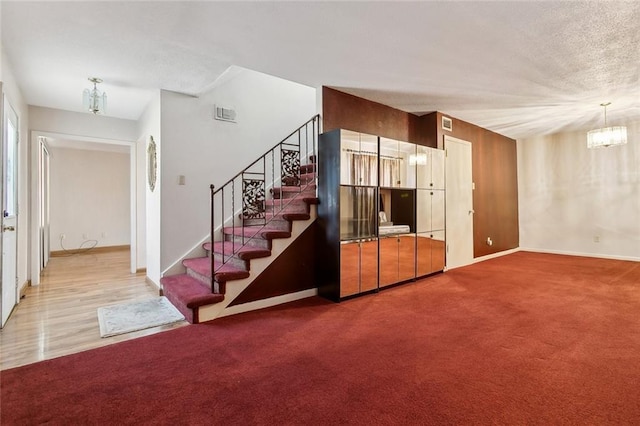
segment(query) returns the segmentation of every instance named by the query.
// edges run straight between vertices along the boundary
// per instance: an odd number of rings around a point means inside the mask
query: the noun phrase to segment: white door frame
[[[469,186],[470,195],[469,205],[465,206],[453,206],[452,198],[454,198],[454,189],[447,178],[446,189],[445,223],[447,255],[446,269],[451,269],[467,265],[473,263],[473,204],[472,157],[469,163],[470,170],[468,172],[470,177]],[[467,146],[471,155],[472,146],[471,142],[444,135],[444,147],[446,152],[445,165],[446,176],[448,177],[454,167],[459,167],[459,163],[449,153],[448,148],[453,144],[457,144]],[[470,226],[471,228],[469,234],[456,234],[456,239],[450,237],[456,230],[461,228],[456,215],[464,214],[465,221],[471,220]],[[456,240],[458,245],[452,250],[456,250],[456,262],[450,262],[450,245]],[[469,226],[468,222],[464,222],[462,226]],[[460,214],[460,209],[465,210]]]
[[[46,145],[44,138],[39,138],[39,168],[38,173],[40,197],[40,218],[46,217],[45,223],[40,223],[39,231],[41,244],[45,246],[40,248],[42,269],[47,266],[50,255],[50,229],[49,224],[50,215],[49,210],[50,206],[49,199],[50,177],[49,169],[50,161],[50,154]]]
[[[19,165],[20,118],[6,96],[2,96],[1,118],[2,126],[0,149],[0,175],[3,180],[0,191],[0,225],[2,229],[0,240],[0,288],[2,292],[0,308],[0,327],[4,327],[12,311],[18,303],[19,299],[18,280],[18,260],[19,188]],[[9,217],[5,217],[4,212],[8,207],[4,203],[6,195],[4,191],[6,170],[4,168],[9,150],[5,151],[5,143],[8,139],[8,121],[14,122],[15,132],[15,146],[13,151],[13,202],[12,210],[13,214]],[[12,240],[13,252],[8,254],[12,257],[10,262],[6,262],[5,253],[9,248],[5,245],[5,239]],[[6,304],[5,296],[11,295],[10,305]],[[5,281],[6,272],[10,274]]]
[[[0,172],[0,176],[4,176],[4,156],[1,139],[4,134],[4,105],[3,96],[0,96]],[[4,185],[0,183],[0,210],[2,210],[2,200],[4,200]],[[2,254],[3,246],[3,238],[0,232],[0,255]],[[2,274],[0,270],[0,291],[3,289]],[[4,227],[4,219],[0,213],[0,227]],[[0,81],[0,95],[4,93],[2,90],[3,81]],[[1,303],[0,305],[0,316],[1,314]],[[1,261],[0,264],[1,267]]]
[[[39,168],[38,147],[40,137],[56,139],[60,139],[118,145],[129,147],[130,165],[130,272],[135,274],[137,270],[137,211],[136,200],[137,196],[136,185],[136,141],[129,141],[72,135],[34,130],[31,134],[31,166],[32,174],[37,176],[41,172]],[[41,201],[40,186],[37,178],[31,178],[31,285],[39,285],[41,269],[41,239],[39,234]]]

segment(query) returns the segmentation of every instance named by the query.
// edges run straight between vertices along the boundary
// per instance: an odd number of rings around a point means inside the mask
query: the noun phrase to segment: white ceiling
[[[62,2],[2,1],[2,44],[19,85],[29,104],[75,111],[81,111],[81,94],[89,76],[101,77],[109,99],[109,116],[138,120],[155,89],[164,89],[195,95],[202,93],[231,65],[252,69],[315,87],[325,85],[410,112],[420,114],[437,110],[515,138],[593,127],[603,124],[601,102],[612,101],[608,116],[611,124],[640,117],[640,2],[290,2],[104,2],[84,1]]]

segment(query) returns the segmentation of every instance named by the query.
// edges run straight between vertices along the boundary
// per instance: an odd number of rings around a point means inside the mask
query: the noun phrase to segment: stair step
[[[289,199],[269,199],[265,201],[265,206],[266,212],[272,212],[275,207],[275,211],[296,212],[308,212],[308,203],[305,202],[305,196]]]
[[[199,258],[185,259],[182,263],[187,269],[188,274],[204,283],[209,282],[211,277],[211,262],[209,257],[203,257]],[[221,262],[214,260],[214,270],[215,268],[214,280],[218,283],[224,283],[228,281],[243,279],[249,277],[249,271],[230,264],[222,264]]]
[[[291,236],[291,232],[272,227],[254,226],[246,226],[244,227],[225,227],[223,231],[225,235],[231,235],[248,238],[269,240],[279,238],[288,238]]]
[[[219,246],[213,251],[212,255],[216,261],[229,264],[239,269],[250,270],[250,260],[253,259],[268,257],[271,255],[271,250],[267,247],[251,244],[247,244],[243,247],[241,242],[237,241],[234,243],[230,241],[214,243]],[[206,243],[205,248],[207,251],[210,247],[210,243]],[[232,246],[235,246],[236,253],[232,254]],[[225,245],[224,253],[223,255],[222,244]]]
[[[316,184],[311,184],[303,188],[296,186],[291,186],[275,187],[270,190],[275,200],[280,198],[287,199],[294,198],[300,196],[316,196]]]
[[[302,183],[304,184],[308,184],[314,182],[316,178],[316,173],[314,172],[301,172],[300,177]]]
[[[245,245],[244,247],[238,244],[234,244],[230,241],[223,242],[215,242],[213,245],[213,253],[222,256],[223,252],[226,259],[231,254],[244,261],[257,258],[269,257],[271,254],[271,250]],[[211,252],[212,245],[209,241],[202,246],[207,251]]]
[[[225,298],[224,294],[212,293],[210,288],[198,280],[185,274],[178,275],[170,276],[161,278],[163,293],[171,302],[185,317],[191,323],[197,323],[198,319],[197,310],[199,307],[222,302]]]
[[[300,171],[302,174],[311,173],[315,173],[316,169],[316,164],[308,164],[300,166]]]

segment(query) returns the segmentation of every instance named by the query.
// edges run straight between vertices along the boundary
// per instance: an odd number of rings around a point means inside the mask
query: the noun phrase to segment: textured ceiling
[[[88,86],[87,76],[101,77],[109,97],[109,115],[137,120],[156,89],[165,89],[195,95],[202,93],[232,64],[317,87],[324,85],[418,114],[437,110],[515,138],[602,125],[601,102],[612,101],[608,116],[611,123],[640,118],[640,2],[175,2],[24,2],[2,1],[2,41],[8,61],[29,104],[78,111],[81,107],[81,91]]]

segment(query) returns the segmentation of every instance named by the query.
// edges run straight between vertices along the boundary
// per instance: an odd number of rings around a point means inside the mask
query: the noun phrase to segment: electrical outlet
[[[87,239],[87,235],[88,234],[84,233],[83,232],[82,237],[85,241]]]
[[[106,232],[102,232],[101,236],[103,237],[101,238],[105,238],[107,235],[107,233]]]
[[[600,241],[600,236],[594,236],[593,239],[594,243],[599,243]]]
[[[66,238],[66,235],[63,233],[60,234],[60,239],[63,240]]]

